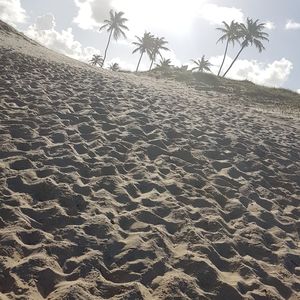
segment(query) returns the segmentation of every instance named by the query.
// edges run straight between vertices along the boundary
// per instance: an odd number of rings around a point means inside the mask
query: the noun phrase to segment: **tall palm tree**
[[[120,67],[118,63],[112,63],[111,65],[110,63],[109,69],[112,71],[118,72],[120,69]]]
[[[166,41],[164,37],[158,38],[160,37],[156,37],[153,42],[153,47],[150,56],[151,62],[149,70],[149,72],[152,68],[153,64],[157,57],[158,54],[162,59],[162,57],[161,52],[159,51],[163,50],[168,51],[170,50],[165,46],[168,42]]]
[[[156,64],[156,68],[160,70],[168,70],[172,67],[171,62],[171,61],[172,60],[163,58],[158,62],[160,63]]]
[[[196,60],[191,60],[195,65],[196,63],[196,67],[192,68],[192,71],[202,72],[207,71],[211,72],[210,67],[213,65],[209,62],[210,61],[205,59],[205,55],[203,55],[201,59],[200,61],[200,59]]]
[[[259,20],[253,21],[252,19],[248,18],[247,19],[247,23],[245,24],[240,24],[239,27],[240,35],[243,40],[241,44],[241,48],[237,54],[233,61],[227,70],[224,74],[223,77],[225,77],[243,50],[250,45],[254,45],[259,51],[260,52],[262,52],[265,48],[262,42],[263,41],[269,41],[268,36],[269,36],[266,32],[262,32],[265,27],[265,23],[259,23]]]
[[[126,38],[125,30],[129,30],[127,26],[123,24],[128,21],[127,19],[123,17],[124,13],[125,12],[116,12],[112,10],[110,10],[110,19],[108,20],[104,20],[104,25],[100,27],[100,31],[106,28],[108,33],[109,31],[109,36],[106,48],[104,53],[103,64],[105,63],[108,48],[111,40],[112,35],[114,39],[117,40],[122,36]]]
[[[154,36],[149,32],[145,32],[142,38],[137,36],[136,37],[138,41],[133,43],[137,48],[133,50],[132,54],[133,53],[140,52],[140,57],[136,68],[136,72],[138,71],[140,64],[140,63],[145,52],[150,56],[153,48],[154,38]]]
[[[223,34],[216,43],[226,41],[226,45],[224,54],[222,62],[218,72],[218,76],[220,75],[222,68],[224,64],[228,49],[228,48],[230,41],[234,47],[234,43],[239,40],[240,37],[239,32],[239,23],[235,22],[236,21],[231,21],[230,25],[223,21],[224,28],[215,28],[218,30],[222,32]]]
[[[103,64],[103,57],[100,55],[94,54],[92,58],[89,62],[91,63],[91,65],[95,66],[97,65],[102,66]]]

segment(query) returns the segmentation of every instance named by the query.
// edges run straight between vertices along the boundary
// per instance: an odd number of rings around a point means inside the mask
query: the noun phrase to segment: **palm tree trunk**
[[[231,68],[241,53],[245,47],[246,46],[242,46],[240,50],[229,67],[222,77],[224,78]]]
[[[149,71],[151,71],[154,61],[154,57],[151,61],[151,65],[150,66]]]
[[[229,41],[229,39],[227,39],[226,47],[225,50],[223,59],[222,63],[218,72],[218,77],[220,75],[222,68],[224,64],[228,49]]]
[[[163,59],[163,58],[160,52],[158,51],[157,53],[152,60],[151,63],[149,70],[150,71],[151,71],[153,64],[157,57],[157,55],[158,53],[161,59]]]
[[[142,52],[137,65],[136,72],[138,71],[141,60],[143,56],[144,52]]]
[[[103,67],[104,65],[104,61],[105,63],[108,48],[111,40],[112,32],[114,30],[111,30],[109,36],[107,44],[105,51],[103,60],[102,65]]]

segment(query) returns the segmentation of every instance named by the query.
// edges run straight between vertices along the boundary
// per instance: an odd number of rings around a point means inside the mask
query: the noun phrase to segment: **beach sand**
[[[198,91],[181,83],[107,71],[86,65],[51,51],[28,39],[1,22],[0,27],[0,288],[0,299],[148,299],[225,299],[300,299],[299,203],[300,191],[300,124],[299,119],[258,110],[249,102],[247,106],[219,92]]]

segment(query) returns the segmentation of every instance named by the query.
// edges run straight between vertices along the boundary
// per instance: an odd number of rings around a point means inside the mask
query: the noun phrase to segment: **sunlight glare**
[[[207,0],[184,0],[186,1],[178,0],[154,0],[150,1],[146,0],[115,0],[111,3],[116,9],[124,11],[130,22],[135,25],[134,31],[140,33],[146,30],[157,30],[171,32],[178,34],[184,34],[189,30],[196,16],[198,15],[201,8],[206,1]]]

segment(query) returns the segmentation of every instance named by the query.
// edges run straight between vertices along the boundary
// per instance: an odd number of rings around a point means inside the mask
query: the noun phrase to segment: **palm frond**
[[[227,34],[225,34],[219,38],[216,43],[223,42],[226,40],[227,40],[228,36],[227,38]]]
[[[106,28],[108,32],[111,32],[112,30],[114,40],[118,40],[122,35],[125,39],[126,37],[125,30],[129,30],[127,26],[124,23],[128,21],[129,20],[121,16],[125,15],[124,14],[124,12],[115,12],[114,10],[110,10],[109,15],[110,13],[110,18],[108,21],[107,19],[105,20],[104,21],[105,24],[100,27],[100,31]]]
[[[103,25],[99,28],[99,32],[100,31],[109,26],[109,24],[105,24]],[[106,19],[104,22],[107,21]]]
[[[262,41],[269,41],[268,36],[269,38],[269,34],[263,31],[262,31],[265,27],[265,23],[259,23],[259,19],[256,19],[254,22],[253,19],[247,18],[246,23],[247,24],[240,24],[240,34],[243,40],[242,43],[242,47],[247,47],[250,45],[254,45],[261,53],[265,48],[263,44]]]
[[[139,47],[135,49],[132,51],[133,54],[139,51],[142,52],[141,49],[141,47]]]
[[[196,71],[201,72],[206,71],[204,70],[211,72],[210,67],[211,66],[213,65],[206,59],[205,60],[205,55],[204,55],[200,58],[202,59],[196,59],[198,60],[191,59],[191,61],[197,66],[192,68],[192,71]]]

